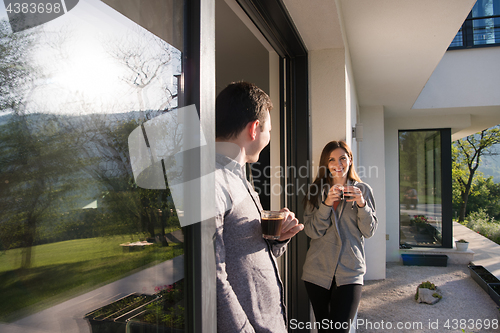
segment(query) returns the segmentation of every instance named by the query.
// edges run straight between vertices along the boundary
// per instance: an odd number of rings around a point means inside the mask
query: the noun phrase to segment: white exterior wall
[[[413,107],[415,109],[438,108],[471,107],[500,105],[500,95],[497,90],[500,85],[500,47],[491,47],[489,48],[482,48],[448,51],[444,56],[432,74]]]
[[[345,53],[344,49],[325,49],[327,50],[309,51],[309,64],[310,90],[309,94],[310,98],[310,108],[311,120],[310,124],[311,136],[311,163],[313,171],[311,175],[314,180],[316,173],[322,149],[329,141],[336,140],[345,140],[347,134],[346,127],[346,94],[345,89],[346,85],[345,74]]]
[[[465,128],[469,126],[471,120],[469,115],[456,115],[454,116],[414,117],[386,118],[384,123],[385,141],[385,163],[386,169],[385,176],[386,200],[386,232],[389,236],[386,255],[388,261],[400,261],[399,246],[399,169],[398,146],[398,130],[451,128],[456,129]]]
[[[366,280],[379,279],[385,279],[386,257],[386,226],[387,222],[386,211],[386,184],[384,134],[384,109],[381,105],[377,107],[360,107],[360,121],[364,124],[363,131],[363,140],[359,142],[360,154],[359,173],[362,180],[369,184],[373,189],[376,205],[376,213],[379,223],[378,228],[374,236],[366,240],[365,247],[367,266]],[[400,236],[391,236],[392,239],[396,239]]]
[[[468,127],[453,131],[453,141],[496,125],[500,123],[500,95],[497,90],[500,85],[500,47],[491,47],[489,48],[480,48],[448,51],[441,60],[413,106],[414,112],[430,114],[438,112],[442,114],[469,114],[472,122]]]
[[[356,91],[349,59],[349,53],[342,49],[329,49],[309,52],[310,72],[311,140],[312,178],[315,178],[321,152],[325,144],[332,140],[345,140],[353,150],[355,164],[361,172],[365,167],[371,174],[360,172],[366,182],[370,184],[374,190],[377,204],[377,216],[380,222],[377,234],[366,242],[367,273],[364,279],[385,279],[385,244],[385,199],[384,144],[384,115],[383,108],[371,109],[365,114],[358,111]],[[363,140],[359,141],[352,138],[352,127],[358,122],[358,113],[361,113],[361,122],[365,123]]]

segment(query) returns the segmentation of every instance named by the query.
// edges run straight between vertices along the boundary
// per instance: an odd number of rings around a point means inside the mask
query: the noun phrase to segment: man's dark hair
[[[246,126],[251,121],[259,120],[261,128],[266,119],[266,113],[272,109],[272,103],[268,95],[254,84],[246,82],[233,82],[220,92],[216,99],[216,138],[225,139],[230,139],[236,137]]]

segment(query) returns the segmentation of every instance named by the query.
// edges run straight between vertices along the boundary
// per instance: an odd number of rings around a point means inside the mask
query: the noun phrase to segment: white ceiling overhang
[[[474,4],[475,0],[322,0],[304,1],[300,0],[283,0],[308,49],[315,50],[344,47],[348,47],[351,58],[354,78],[359,104],[363,106],[383,105],[385,109],[387,117],[417,114],[419,110],[411,110],[414,103]],[[343,40],[340,22],[343,22],[345,40]]]

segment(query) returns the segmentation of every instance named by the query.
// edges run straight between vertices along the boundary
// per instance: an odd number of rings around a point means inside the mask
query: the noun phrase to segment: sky
[[[6,12],[4,4],[2,4],[4,3],[0,4],[0,19],[8,19],[7,12]]]
[[[490,176],[493,176],[493,181],[496,183],[500,183],[500,156],[486,156],[482,157],[481,163],[478,169],[479,171],[483,172],[483,173],[486,178]]]
[[[181,71],[180,60],[180,51],[171,48],[175,59],[170,65],[164,66],[164,72],[159,75],[144,89],[140,93],[132,88],[131,71],[111,55],[119,48],[127,51],[140,49],[143,58],[157,59],[155,52],[162,52],[160,39],[98,0],[81,0],[74,8],[64,15],[30,30],[41,32],[38,47],[33,48],[33,59],[32,64],[36,64],[37,68],[43,68],[43,78],[37,80],[30,89],[28,109],[32,112],[73,113],[115,113],[143,109],[154,109],[163,104],[165,94],[162,88],[166,85],[172,90],[176,89],[174,75]],[[8,19],[4,6],[0,5],[0,18]]]

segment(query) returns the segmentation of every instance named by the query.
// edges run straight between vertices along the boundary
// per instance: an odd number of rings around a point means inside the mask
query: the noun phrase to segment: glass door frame
[[[184,42],[185,50],[183,60],[184,67],[183,88],[184,105],[195,104],[200,118],[201,127],[206,138],[215,138],[215,0],[185,0],[185,37]],[[193,220],[202,221],[183,228],[185,240],[185,266],[186,332],[208,333],[217,332],[216,311],[217,298],[216,293],[216,271],[213,238],[215,231],[215,217],[203,221],[201,216],[192,216]],[[190,172],[200,177],[215,172],[215,146],[205,150],[199,150],[199,154],[190,161],[191,165],[200,166]],[[213,201],[213,195],[203,195],[214,191],[215,185],[215,180],[211,188],[203,188],[204,184],[200,184],[197,194],[184,199],[192,205],[197,205],[201,207],[216,207]],[[201,161],[211,161],[214,163],[201,163]]]
[[[235,0],[280,56],[280,125],[283,129],[281,137],[281,165],[297,168],[309,166],[309,112],[308,89],[308,64],[307,51],[281,0]],[[205,136],[215,135],[215,0],[186,0],[186,12],[184,86],[185,105],[196,104]],[[214,218],[183,228],[185,236],[185,275],[188,285],[186,289],[186,332],[213,332],[217,330],[216,317],[216,285],[215,256],[213,244],[213,236],[215,232],[215,223]],[[289,317],[305,322],[310,321],[310,308],[304,284],[300,279],[308,243],[306,235],[302,233],[292,239],[288,247],[288,253],[282,274],[286,292]],[[286,196],[283,191],[282,200],[300,218],[303,214],[302,195],[290,194]],[[296,189],[309,184],[308,177],[300,178],[292,174],[282,179],[282,189],[289,183]],[[199,175],[206,175],[213,166],[205,166],[200,164]],[[196,204],[202,204],[203,189],[200,188],[200,198],[190,198]],[[200,152],[199,160],[206,160],[207,156]]]
[[[452,143],[451,138],[451,128],[429,129],[411,129],[407,130],[403,129],[398,130],[398,142],[399,140],[399,133],[404,132],[431,131],[439,131],[441,138],[441,189],[442,221],[442,244],[439,248],[453,248],[452,237],[453,237],[452,210],[452,164],[451,147]],[[399,142],[398,145],[398,160],[399,182],[401,178],[401,170],[399,166]],[[400,203],[401,193],[399,192],[401,188],[400,184],[398,184],[399,189],[398,194],[398,207],[400,207]],[[415,247],[430,247],[428,246],[411,245]],[[397,210],[400,211],[401,207]],[[398,224],[400,226],[400,220]]]
[[[281,0],[236,0],[241,7],[280,57],[280,108],[281,148],[280,165],[286,170],[301,170],[309,166],[310,137],[309,132],[308,59],[307,50]],[[307,236],[302,232],[293,238],[288,245],[283,266],[280,274],[282,278],[286,292],[285,296],[288,312],[288,318],[304,322],[310,322],[310,312],[309,301],[303,281],[301,280],[302,270],[308,246]],[[301,221],[304,211],[302,202],[305,195],[299,189],[309,187],[309,177],[301,177],[297,173],[289,172],[281,180],[281,188],[288,191],[281,191],[282,195],[281,202],[292,211]]]

